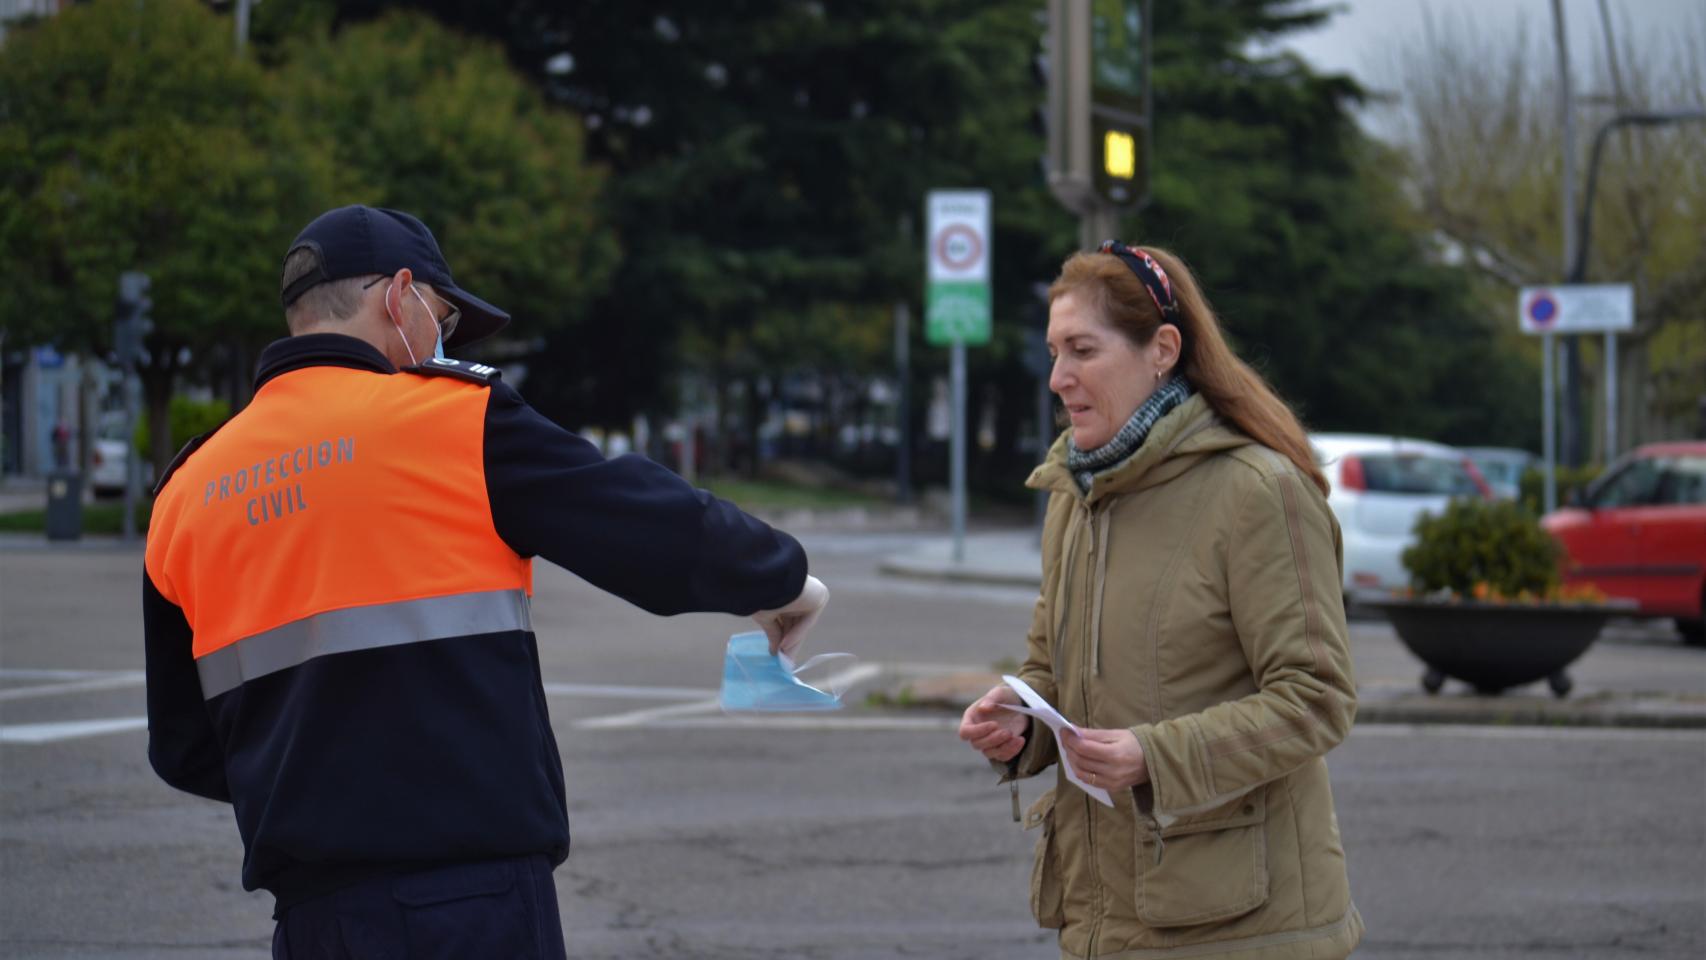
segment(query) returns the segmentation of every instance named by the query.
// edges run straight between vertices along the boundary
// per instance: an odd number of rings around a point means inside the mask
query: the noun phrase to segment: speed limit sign
[[[990,198],[987,190],[942,190],[929,193],[927,241],[928,283],[926,310],[926,338],[934,345],[960,344],[977,345],[988,343],[991,333],[990,272],[989,268]]]

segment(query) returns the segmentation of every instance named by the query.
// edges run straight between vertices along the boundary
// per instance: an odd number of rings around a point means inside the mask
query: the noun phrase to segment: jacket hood
[[[1087,502],[1094,502],[1105,496],[1141,490],[1173,479],[1210,454],[1253,444],[1253,440],[1222,420],[1201,394],[1194,395],[1157,421],[1142,445],[1130,457],[1096,475],[1087,494],[1080,490],[1067,465],[1069,429],[1062,432],[1050,449],[1044,463],[1036,468],[1025,483],[1028,488],[1068,493]]]

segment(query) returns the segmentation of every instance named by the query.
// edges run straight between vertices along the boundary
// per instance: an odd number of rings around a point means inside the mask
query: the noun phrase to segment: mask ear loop
[[[826,663],[843,662],[848,666],[857,661],[858,657],[849,653],[836,652],[819,654],[796,666],[786,654],[778,655],[785,669],[799,682],[829,694],[840,700],[851,686],[850,670],[839,670],[818,682],[826,683],[828,689],[802,679],[800,674]]]
[[[418,366],[418,361],[413,352],[399,320],[391,314],[389,303],[389,296],[395,285],[394,281],[387,286],[385,297],[385,307],[388,318],[392,320],[394,328],[402,341],[409,356],[412,365]]]

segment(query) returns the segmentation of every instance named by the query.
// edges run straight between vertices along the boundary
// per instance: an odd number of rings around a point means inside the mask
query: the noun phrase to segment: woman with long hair
[[[1051,493],[1043,535],[1043,580],[1019,677],[1078,727],[1060,736],[1009,707],[1021,702],[1013,688],[999,685],[966,710],[959,734],[1014,781],[1058,766],[1056,785],[1033,804],[1025,826],[1040,828],[1031,887],[1031,908],[1040,925],[1057,929],[1063,958],[1237,957],[1244,960],[1345,957],[1364,930],[1349,889],[1324,756],[1346,736],[1354,716],[1355,694],[1341,592],[1341,535],[1324,498],[1328,488],[1297,417],[1264,380],[1232,352],[1207,301],[1181,259],[1163,250],[1111,242],[1068,259],[1049,292],[1050,384],[1071,423],[1028,483]]]

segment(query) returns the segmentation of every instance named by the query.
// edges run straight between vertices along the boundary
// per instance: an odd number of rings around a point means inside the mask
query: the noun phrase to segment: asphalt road
[[[1052,936],[1031,926],[1025,906],[1032,837],[1010,822],[1007,793],[953,734],[953,717],[860,708],[823,718],[727,719],[708,704],[720,675],[722,641],[744,622],[716,615],[653,619],[544,564],[537,569],[535,621],[568,781],[575,849],[556,877],[573,957],[1054,957]],[[1359,958],[1693,958],[1706,954],[1706,731],[1361,726],[1330,759],[1356,899],[1370,930]],[[227,808],[178,794],[153,779],[143,754],[138,554],[111,549],[0,550],[0,957],[262,957],[270,941],[269,898],[239,889],[240,846]],[[869,682],[989,665],[1018,653],[1031,599],[1021,590],[896,581],[874,571],[878,557],[912,543],[912,535],[808,537],[814,566],[834,595],[810,651],[849,650],[883,672]],[[1659,632],[1630,628],[1595,647],[1576,669],[1583,688],[1629,679],[1706,696],[1706,651],[1681,648]],[[1354,628],[1359,675],[1366,682],[1413,682],[1416,668],[1379,623]]]

